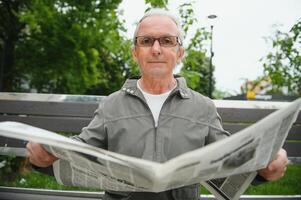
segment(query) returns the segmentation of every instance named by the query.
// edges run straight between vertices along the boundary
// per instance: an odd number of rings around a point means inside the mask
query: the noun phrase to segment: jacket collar
[[[171,94],[176,93],[178,93],[183,99],[187,99],[191,98],[191,95],[187,86],[186,81],[183,77],[179,76],[176,75],[175,77],[177,81],[177,87],[173,90]],[[132,77],[134,78],[127,79],[123,86],[121,90],[126,93],[140,96],[140,91],[137,87],[137,82],[140,77]]]

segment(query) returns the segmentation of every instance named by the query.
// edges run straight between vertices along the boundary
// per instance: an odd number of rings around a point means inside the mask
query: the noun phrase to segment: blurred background
[[[106,95],[119,89],[125,79],[133,75],[140,74],[137,65],[132,60],[130,51],[135,24],[145,11],[152,7],[160,7],[168,9],[178,15],[182,22],[186,38],[184,44],[186,51],[186,56],[182,63],[176,68],[175,73],[180,74],[186,78],[190,87],[206,95],[219,99],[228,97],[235,98],[262,99],[266,100],[283,96],[290,96],[289,100],[301,95],[300,42],[300,18],[301,2],[297,0],[289,0],[245,1],[233,0],[225,2],[204,0],[196,1],[180,1],[156,0],[134,1],[127,0],[83,1],[60,0],[56,1],[10,1],[0,0],[0,92],[23,92]]]

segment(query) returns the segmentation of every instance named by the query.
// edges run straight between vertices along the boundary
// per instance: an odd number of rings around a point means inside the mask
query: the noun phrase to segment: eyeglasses
[[[152,47],[155,41],[158,40],[160,46],[165,47],[172,47],[178,45],[176,44],[182,45],[181,42],[177,36],[165,36],[157,38],[149,36],[139,36],[135,38],[135,45],[141,47]]]

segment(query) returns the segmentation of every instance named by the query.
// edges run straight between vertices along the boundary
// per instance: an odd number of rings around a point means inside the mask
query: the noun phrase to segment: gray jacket
[[[159,162],[163,162],[189,151],[196,149],[225,137],[230,134],[222,129],[220,118],[212,101],[208,98],[188,88],[186,84],[185,79],[181,77],[177,79],[177,87],[170,94],[163,106],[160,112],[158,125],[156,128],[152,114],[145,100],[143,95],[137,87],[137,79],[130,79],[126,81],[122,89],[108,96],[99,106],[95,113],[94,118],[87,127],[85,127],[79,137],[82,141],[107,150],[131,156]],[[147,193],[123,192],[107,191],[104,199],[140,199],[139,195],[143,195],[143,199],[147,199],[147,195],[153,199],[198,199],[199,193],[199,184],[188,186],[160,193]]]

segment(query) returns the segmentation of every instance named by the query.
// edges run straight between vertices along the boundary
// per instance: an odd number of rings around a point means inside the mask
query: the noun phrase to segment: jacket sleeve
[[[80,135],[73,136],[70,138],[83,142],[105,149],[107,148],[107,143],[106,134],[104,126],[104,120],[102,108],[102,104],[100,104],[96,111],[94,113],[94,117],[87,127],[84,127]],[[44,168],[35,166],[36,165],[32,165],[33,169],[42,173],[52,176],[54,176],[53,171],[53,167],[52,165],[48,167]]]
[[[208,121],[209,131],[208,136],[206,140],[206,144],[209,144],[219,140],[227,137],[230,136],[230,133],[224,130],[222,126],[222,122],[221,118],[217,112],[217,110],[214,104],[211,100],[209,100],[208,107]]]
[[[102,107],[104,106],[101,102],[99,106],[94,113],[94,117],[87,127],[84,127],[79,135],[75,136],[72,137],[72,138],[89,144],[103,149],[107,149],[107,135],[105,125],[105,120]]]

